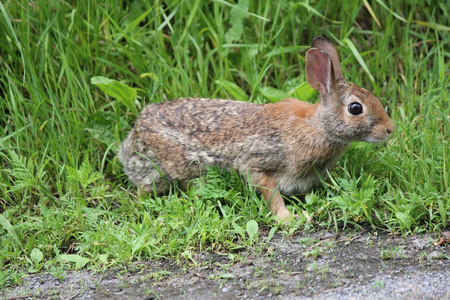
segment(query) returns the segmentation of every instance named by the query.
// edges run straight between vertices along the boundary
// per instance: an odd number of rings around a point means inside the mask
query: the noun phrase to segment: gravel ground
[[[287,238],[280,234],[276,235],[268,245],[255,247],[252,251],[229,253],[198,253],[188,262],[181,264],[165,260],[134,263],[125,269],[112,269],[99,273],[84,270],[78,271],[66,271],[65,279],[60,280],[49,274],[35,274],[26,278],[21,286],[1,291],[1,299],[196,299],[379,299],[450,299],[450,245],[446,239],[441,245],[434,245],[439,239],[439,234],[427,235],[417,235],[406,238],[387,235],[376,235],[365,232],[357,233],[352,236],[326,232],[319,232],[311,234],[300,234]]]

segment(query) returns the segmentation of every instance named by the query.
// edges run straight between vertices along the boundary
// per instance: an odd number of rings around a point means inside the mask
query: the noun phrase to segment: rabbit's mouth
[[[371,143],[377,143],[382,142],[388,139],[391,134],[395,131],[395,126],[392,120],[390,119],[389,119],[383,123],[377,125],[372,128],[372,130],[371,134],[366,137],[365,141]]]
[[[389,137],[390,136],[390,132],[386,131],[386,133],[382,135],[373,135],[373,134],[366,137],[364,141],[366,142],[373,143],[378,143],[386,141]]]

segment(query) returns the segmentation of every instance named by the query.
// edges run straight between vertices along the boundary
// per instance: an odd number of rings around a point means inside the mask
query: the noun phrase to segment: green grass
[[[254,219],[260,232],[283,231],[286,235],[315,226],[336,229],[364,226],[400,233],[439,231],[450,225],[450,114],[449,99],[450,61],[449,4],[444,1],[410,1],[378,0],[370,2],[371,14],[367,9],[370,1],[200,1],[98,1],[2,1],[0,8],[0,287],[17,284],[24,272],[45,271],[63,277],[65,268],[99,267],[104,268],[140,260],[167,257],[190,262],[195,251],[231,251],[265,241],[255,232]],[[207,177],[194,181],[188,191],[161,197],[140,195],[126,179],[115,157],[118,146],[132,126],[137,112],[147,104],[187,96],[231,98],[255,102],[277,101],[280,97],[294,96],[304,100],[305,67],[304,56],[313,36],[327,36],[338,48],[346,78],[373,91],[388,108],[398,129],[386,145],[354,144],[340,161],[323,188],[289,203],[291,207],[301,218],[285,228],[276,225],[266,205],[238,175],[212,170]],[[97,75],[120,81],[137,90],[136,101],[111,98],[90,82]]]

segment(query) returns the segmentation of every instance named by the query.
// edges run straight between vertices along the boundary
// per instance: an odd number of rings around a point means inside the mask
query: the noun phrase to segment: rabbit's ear
[[[334,73],[334,77],[336,81],[340,81],[344,79],[342,72],[338,55],[335,48],[331,42],[325,38],[320,36],[314,38],[311,45],[311,48],[317,48],[327,53],[331,59],[333,67]]]
[[[321,95],[327,95],[331,88],[334,83],[333,69],[331,60],[328,54],[321,50],[316,48],[313,48],[307,51],[305,61],[306,59],[306,77],[309,84],[312,88],[320,92]]]

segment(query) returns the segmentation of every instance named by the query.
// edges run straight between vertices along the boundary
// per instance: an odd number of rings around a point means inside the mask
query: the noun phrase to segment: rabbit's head
[[[386,139],[394,131],[395,127],[393,122],[385,111],[379,99],[370,92],[353,84],[346,81],[342,74],[339,58],[333,45],[327,40],[321,37],[317,37],[312,41],[311,49],[306,52],[306,74],[309,85],[320,93],[321,102],[315,112],[315,118],[312,119],[315,126],[334,142],[348,143],[353,141],[380,142]]]

